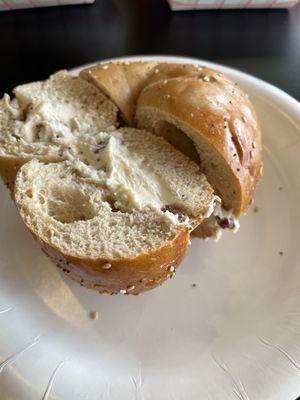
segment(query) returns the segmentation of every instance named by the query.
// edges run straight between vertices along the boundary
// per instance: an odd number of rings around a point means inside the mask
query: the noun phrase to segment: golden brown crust
[[[93,84],[108,96],[120,110],[126,123],[132,126],[134,125],[134,119],[136,104],[139,95],[144,88],[153,83],[167,79],[186,76],[199,76],[203,68],[198,68],[193,65],[174,64],[168,63],[161,63],[152,61],[150,62],[110,62],[103,65],[96,65],[85,69],[80,72],[80,77]]]
[[[104,65],[98,65],[85,69],[80,72],[80,77],[95,85],[115,103],[122,113],[124,119],[129,125],[133,124],[135,105],[136,100],[140,91],[144,88],[144,83],[153,72],[158,62],[143,62],[125,63],[108,63]]]
[[[101,259],[85,259],[64,254],[58,249],[42,241],[32,232],[34,236],[40,244],[44,253],[48,255],[61,270],[82,286],[95,290],[102,294],[115,294],[119,293],[128,294],[137,294],[152,289],[161,284],[167,279],[173,277],[187,250],[189,243],[189,233],[188,229],[182,229],[174,238],[161,247],[145,254],[141,254],[134,258],[130,259],[117,259],[113,260]]]
[[[141,108],[150,108],[159,109],[162,113],[173,116],[179,123],[184,124],[212,146],[226,162],[236,180],[236,194],[240,197],[234,212],[238,215],[246,210],[252,199],[254,189],[261,175],[261,133],[254,110],[246,95],[230,81],[214,71],[207,72],[207,80],[191,78],[180,78],[168,80],[164,85],[157,83],[145,88],[139,97],[137,108],[137,114]]]

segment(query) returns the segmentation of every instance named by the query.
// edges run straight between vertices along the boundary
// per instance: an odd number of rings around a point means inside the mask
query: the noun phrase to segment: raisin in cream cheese
[[[196,228],[193,232],[193,237],[207,238],[211,238],[217,241],[221,238],[224,229],[228,229],[234,233],[238,231],[239,227],[239,223],[232,211],[228,211],[223,208],[221,198],[215,195],[211,208],[212,212],[207,214],[206,218],[201,225]]]
[[[221,200],[216,206],[212,215],[216,216],[215,217],[216,223],[218,230],[223,229],[228,229],[235,233],[239,230],[240,225],[238,219],[236,218],[231,210],[228,211],[224,209],[221,205]]]

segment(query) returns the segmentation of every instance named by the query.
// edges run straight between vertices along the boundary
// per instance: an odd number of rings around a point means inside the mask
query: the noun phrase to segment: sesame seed
[[[198,70],[199,72],[202,71],[203,67],[198,67]]]
[[[163,85],[166,85],[167,84],[167,80],[166,78],[163,82]]]
[[[252,149],[250,152],[250,158],[253,158],[254,154]]]
[[[169,274],[169,278],[171,279],[175,276],[175,272],[171,272],[173,273]]]
[[[127,291],[131,291],[135,289],[135,285],[131,285],[127,287]]]
[[[252,143],[252,148],[255,149],[256,147],[256,142],[254,140]]]
[[[280,250],[279,255],[283,255],[283,252],[281,251]]]
[[[193,112],[192,114],[191,112],[190,115],[193,119],[194,115]]]
[[[236,157],[237,155],[237,153],[235,153],[234,152],[233,157]]]
[[[130,63],[131,62],[127,61],[123,63],[126,65],[129,65]]]
[[[222,75],[222,73],[217,73],[217,76],[221,77]]]
[[[196,283],[194,283],[190,286],[192,287],[193,287],[193,288],[197,286]]]
[[[171,272],[174,272],[175,270],[175,268],[172,264],[169,268],[170,273]]]
[[[155,74],[159,73],[159,69],[157,68],[154,70]]]
[[[228,126],[224,125],[223,128],[226,129],[227,127]]]
[[[109,263],[105,263],[103,264],[102,264],[101,268],[104,269],[109,269],[113,266]]]
[[[238,173],[240,170],[240,168],[237,168]]]
[[[89,313],[89,317],[94,320],[98,320],[99,319],[99,315],[97,311],[92,311]]]
[[[166,94],[165,97],[166,99],[170,99],[168,98],[172,97],[168,94]]]
[[[203,81],[208,82],[209,82],[210,79],[209,76],[204,76],[203,79]]]
[[[128,291],[124,289],[120,289],[119,292],[121,294],[126,294],[127,292]]]
[[[242,120],[244,123],[248,121],[247,120],[245,116],[242,116]]]
[[[108,69],[108,65],[103,65],[102,68],[103,69],[105,70]]]

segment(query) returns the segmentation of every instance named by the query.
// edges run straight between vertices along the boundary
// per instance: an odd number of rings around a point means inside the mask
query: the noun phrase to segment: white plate
[[[256,193],[257,214],[251,208],[247,216],[242,219],[240,232],[236,235],[226,233],[220,243],[193,241],[190,252],[175,279],[169,281],[160,288],[140,296],[100,296],[79,286],[61,274],[43,254],[22,223],[6,189],[1,183],[0,227],[0,400],[33,400],[38,399],[85,400],[176,400],[294,400],[300,393],[300,247],[299,243],[300,163],[300,104],[278,89],[262,81],[238,71],[204,62],[223,71],[248,91],[259,116],[263,131],[265,176]],[[200,62],[192,59],[162,57],[171,61],[188,62]],[[88,313],[96,309],[100,316],[99,320],[91,320]]]

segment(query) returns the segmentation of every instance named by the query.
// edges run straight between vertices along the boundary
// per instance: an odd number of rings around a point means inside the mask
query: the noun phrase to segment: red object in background
[[[186,10],[209,9],[216,9],[251,8],[288,8],[292,7],[297,4],[299,0],[167,0],[172,10]]]

